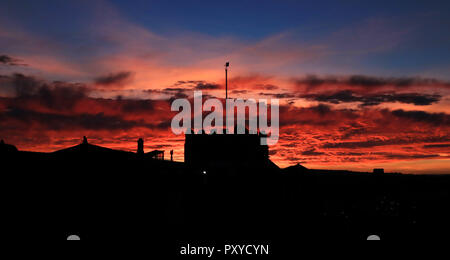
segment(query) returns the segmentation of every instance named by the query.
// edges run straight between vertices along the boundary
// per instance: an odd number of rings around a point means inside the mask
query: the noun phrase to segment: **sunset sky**
[[[280,168],[299,163],[309,168],[343,169],[365,171],[383,167],[389,172],[418,173],[450,173],[450,1],[444,1],[142,1],[18,1],[0,0],[0,138],[22,150],[48,152],[80,143],[83,136],[88,136],[91,143],[117,149],[135,150],[138,138],[144,138],[146,150],[174,150],[175,160],[183,161],[184,136],[173,135],[169,126],[174,113],[169,110],[174,98],[191,98],[195,89],[213,97],[224,98],[224,63],[230,60],[229,91],[232,98],[278,98],[280,102],[280,141],[270,148],[270,157]]]

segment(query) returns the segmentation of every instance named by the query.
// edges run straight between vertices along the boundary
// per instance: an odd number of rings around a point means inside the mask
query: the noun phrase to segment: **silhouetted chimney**
[[[138,141],[138,145],[137,154],[144,154],[144,141],[141,137]]]
[[[83,138],[83,143],[81,144],[86,145],[88,144],[88,142],[87,138],[85,135]]]
[[[173,161],[173,150],[171,150],[170,153],[171,157],[171,161]]]

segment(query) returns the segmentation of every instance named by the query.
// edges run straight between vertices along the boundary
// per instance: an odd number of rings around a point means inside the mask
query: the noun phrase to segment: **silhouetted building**
[[[210,166],[217,167],[256,166],[262,166],[269,162],[269,153],[267,145],[261,145],[262,134],[249,134],[247,130],[246,134],[207,134],[203,132],[198,134],[189,134],[185,135],[185,163],[191,166],[200,167],[206,167]]]
[[[285,168],[285,173],[292,174],[307,173],[309,170],[305,167],[298,163],[298,164]]]
[[[18,150],[15,146],[8,144],[5,143],[4,140],[1,140],[0,143],[0,153],[10,153],[17,152]]]
[[[384,169],[382,168],[375,168],[374,170],[373,168],[373,173],[376,174],[384,174]]]
[[[156,150],[152,151],[148,153],[144,153],[144,142],[141,137],[138,141],[138,146],[137,153],[112,149],[99,146],[88,143],[87,137],[83,137],[83,141],[81,144],[71,147],[56,151],[52,154],[62,155],[60,154],[74,154],[74,156],[86,154],[94,154],[101,157],[106,156],[106,157],[111,156],[125,156],[125,158],[132,158],[139,154],[140,159],[145,159],[164,160],[164,151]]]
[[[128,153],[130,152],[121,151],[103,147],[95,145],[89,144],[87,139],[84,135],[83,140],[81,144],[71,147],[60,150],[53,152],[56,154],[70,153],[87,154],[95,153],[96,154],[102,154],[123,153]]]

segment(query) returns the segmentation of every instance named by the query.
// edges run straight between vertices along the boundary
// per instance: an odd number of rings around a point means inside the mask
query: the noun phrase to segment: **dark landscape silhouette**
[[[186,135],[185,154],[185,163],[164,159],[164,151],[145,152],[143,139],[138,139],[136,153],[110,149],[92,144],[85,136],[79,145],[50,153],[43,153],[20,151],[15,147],[2,141],[0,147],[3,183],[6,187],[4,200],[8,210],[3,211],[13,238],[21,239],[39,233],[39,239],[60,240],[72,234],[78,234],[82,239],[101,240],[126,240],[152,239],[164,245],[171,245],[185,241],[263,241],[274,243],[282,241],[311,240],[364,240],[370,235],[375,234],[387,240],[441,239],[450,232],[449,190],[450,176],[442,175],[408,175],[384,173],[379,169],[371,173],[307,169],[299,164],[282,170],[269,160],[268,147],[259,145],[259,135],[208,135],[203,133],[195,135]]]

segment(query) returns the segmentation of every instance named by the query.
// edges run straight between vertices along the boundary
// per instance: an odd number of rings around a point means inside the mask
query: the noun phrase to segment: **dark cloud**
[[[121,86],[127,83],[131,80],[133,74],[129,71],[122,71],[124,72],[111,73],[107,75],[98,77],[94,81],[96,85],[105,86]]]
[[[189,96],[183,92],[177,92],[175,93],[171,96],[170,101],[171,102],[176,99],[185,99],[189,98]]]
[[[55,109],[71,109],[79,101],[87,97],[86,94],[86,90],[83,88],[78,88],[63,86],[42,86],[36,94],[34,98],[36,98],[43,102],[48,108]]]
[[[323,115],[331,113],[331,108],[329,106],[322,104],[320,104],[317,106],[310,107],[311,110],[321,115]]]
[[[279,89],[279,87],[271,84],[256,84],[255,87],[259,89],[270,90],[274,90]]]
[[[182,86],[184,89],[187,88],[198,90],[214,90],[222,88],[222,86],[218,84],[214,83],[212,83],[200,80],[189,80],[187,81],[178,81],[173,85],[178,86]]]
[[[308,156],[318,156],[323,155],[326,153],[315,151],[317,150],[313,148],[302,152],[301,155]]]
[[[170,107],[167,100],[159,100],[125,99],[120,96],[115,99],[94,98],[89,96],[91,89],[83,84],[63,82],[58,81],[54,82],[46,82],[33,77],[27,76],[20,74],[16,74],[11,76],[7,76],[6,81],[14,90],[15,95],[10,97],[3,97],[0,101],[0,107],[13,111],[19,111],[26,110],[59,114],[73,114],[73,115],[86,113],[93,114],[104,112],[108,114],[138,116],[150,115],[158,109],[166,109],[170,112]],[[24,115],[18,112],[17,116]]]
[[[327,149],[340,148],[352,149],[363,148],[369,148],[381,146],[396,145],[400,145],[420,143],[424,143],[443,142],[450,141],[450,136],[429,136],[431,137],[420,138],[422,137],[412,138],[407,138],[403,139],[399,138],[385,139],[376,139],[363,141],[341,142],[337,142],[333,143],[329,142],[324,144],[322,147]]]
[[[188,91],[187,89],[183,88],[167,88],[163,89],[163,91],[170,92],[181,92]]]
[[[24,74],[15,74],[12,76],[5,76],[6,78],[5,83],[9,81],[10,84],[14,89],[17,97],[25,97],[33,95],[40,87],[44,85],[45,84],[41,81],[33,77],[22,75]]]
[[[186,89],[180,88],[167,88],[160,92],[163,94],[169,95],[171,98],[172,99],[185,99],[189,97],[189,95],[185,92],[191,92],[191,91]]]
[[[121,99],[123,100],[119,100],[121,105],[122,111],[126,113],[139,112],[137,111],[148,112],[153,112],[155,109],[156,103],[152,100],[137,100],[131,99],[125,100]]]
[[[184,98],[188,98],[189,97],[188,92],[192,92],[192,90],[190,90],[182,88],[166,88],[162,90],[158,89],[150,89],[143,91],[150,94],[165,95],[169,97],[169,100]]]
[[[340,152],[336,153],[336,155],[341,156],[363,156],[368,154],[366,153],[350,152]]]
[[[294,94],[290,93],[266,93],[262,92],[258,94],[262,96],[267,96],[272,98],[281,99],[293,98],[296,97]]]
[[[87,98],[88,89],[85,85],[77,83],[70,83],[58,81],[52,82],[46,82],[33,77],[20,74],[15,74],[11,76],[3,76],[3,84],[13,88],[15,95],[14,99],[18,105],[28,102],[34,101],[48,108],[58,110],[63,109],[69,109],[73,107],[75,103],[82,99]]]
[[[20,64],[21,60],[17,59],[7,55],[0,55],[0,64],[2,64],[12,66],[23,66],[26,64]]]
[[[236,95],[242,94],[246,94],[249,92],[246,90],[232,90],[231,93],[234,94],[238,94]]]
[[[418,105],[419,106],[431,105],[431,104],[439,102],[443,96],[436,94],[432,95],[428,94],[410,93],[384,93],[368,95],[359,95],[350,90],[345,90],[330,94],[312,94],[302,95],[299,97],[311,100],[335,104],[355,102],[359,102],[363,104],[360,106],[371,106],[378,105],[382,103],[395,102]]]
[[[201,82],[202,83],[198,83],[194,88],[197,90],[213,90],[220,89],[221,87],[220,85],[211,83]]]
[[[424,159],[440,157],[438,154],[406,154],[388,153],[374,153],[372,154],[380,155],[387,159],[397,159],[401,160],[414,159]]]
[[[431,124],[437,126],[450,126],[450,115],[449,115],[445,113],[431,113],[423,111],[407,111],[400,109],[399,110],[395,110],[391,112],[395,117],[411,120],[418,122],[422,122]]]
[[[352,121],[358,118],[360,115],[354,111],[345,109],[335,110],[328,106],[323,104],[319,104],[318,106],[307,107],[299,108],[294,106],[284,105],[280,105],[279,109],[280,121],[280,126],[296,126],[300,127],[305,126],[317,126],[330,127],[335,126],[339,124],[344,121]]]
[[[437,94],[432,95],[415,93],[407,93],[403,94],[392,94],[380,96],[380,98],[385,99],[382,101],[387,102],[397,102],[411,104],[422,106],[431,105],[431,104],[439,102],[441,100],[442,96]]]
[[[339,130],[342,134],[342,139],[348,139],[354,136],[358,136],[363,135],[367,133],[367,130],[365,126],[357,122],[354,122],[339,128]]]
[[[434,144],[430,145],[425,145],[422,147],[426,149],[435,148],[446,148],[450,147],[450,144]]]
[[[308,75],[302,78],[293,79],[294,83],[298,85],[317,86],[319,86],[325,84],[338,84],[339,82],[339,80],[335,77],[320,77],[313,75]]]
[[[314,94],[302,95],[299,97],[303,98],[316,101],[325,102],[336,104],[338,104],[342,102],[357,102],[357,97],[353,96],[353,95],[352,91],[348,90],[344,90],[346,91],[342,91],[332,94],[328,95],[324,94]]]
[[[435,79],[415,77],[378,77],[362,75],[354,75],[343,77],[331,76],[327,76],[321,77],[314,75],[308,75],[308,76],[293,79],[293,82],[298,85],[306,85],[311,87],[323,85],[341,85],[354,86],[369,87],[392,86],[400,87],[419,86],[445,85],[450,86],[450,82],[445,82]]]
[[[199,82],[200,82],[202,81],[188,80],[180,80],[178,81],[173,85],[177,86],[189,84],[195,84]]]
[[[1,114],[0,117],[1,121],[0,125],[7,124],[12,120],[19,121],[30,126],[39,126],[46,130],[72,130],[76,129],[95,130],[128,130],[137,127],[143,127],[152,129],[157,128],[167,128],[167,126],[160,123],[151,124],[147,123],[143,120],[127,120],[118,116],[110,116],[103,113],[91,114],[74,114],[66,115],[68,114],[46,113],[28,110],[16,109],[9,109],[8,111]]]

